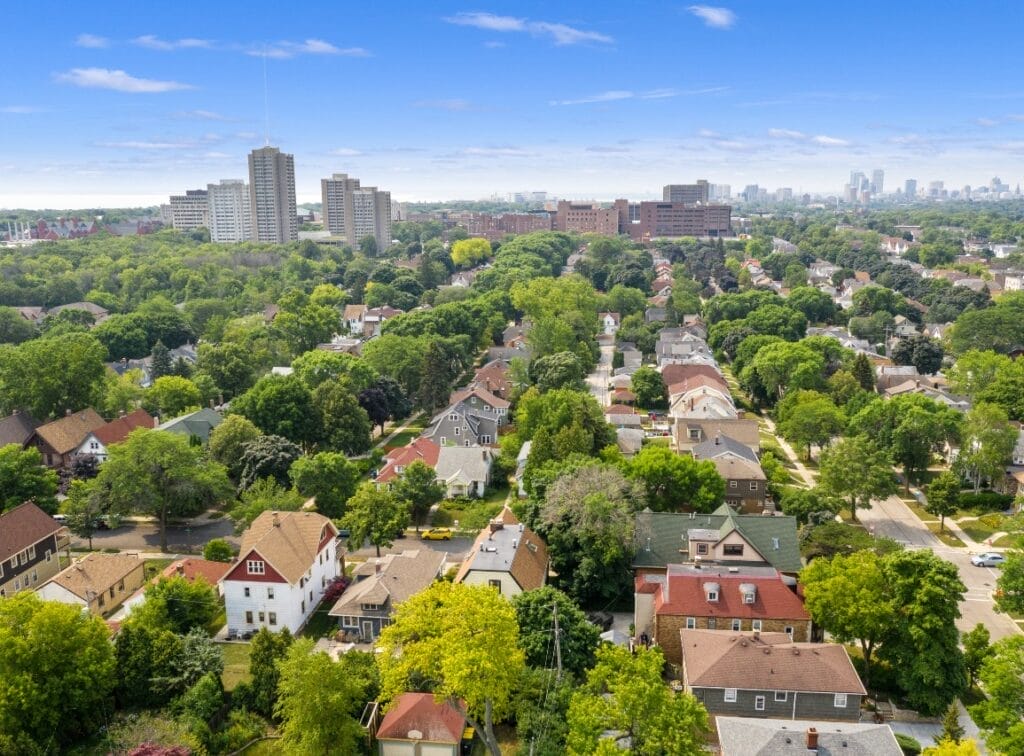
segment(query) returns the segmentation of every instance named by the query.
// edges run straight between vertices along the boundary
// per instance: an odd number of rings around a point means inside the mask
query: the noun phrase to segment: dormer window
[[[718,583],[704,583],[703,588],[708,602],[717,602],[719,598],[720,588]]]
[[[247,560],[246,567],[247,574],[254,575],[265,575],[265,563],[261,560]]]
[[[716,591],[707,591],[707,600],[710,602],[717,602],[718,598],[718,595]]]
[[[743,595],[743,604],[753,604],[755,601],[755,593],[751,592],[744,592]]]

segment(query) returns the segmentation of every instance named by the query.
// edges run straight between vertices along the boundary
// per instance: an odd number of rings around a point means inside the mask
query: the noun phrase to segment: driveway
[[[594,371],[586,379],[587,388],[597,401],[600,407],[604,408],[608,406],[608,400],[609,396],[608,387],[612,371],[612,361],[614,349],[614,345],[601,345],[599,361]]]
[[[923,548],[931,549],[936,555],[955,564],[967,591],[960,607],[962,616],[956,623],[961,632],[971,630],[978,623],[984,624],[989,630],[993,641],[1020,633],[1020,627],[1006,615],[996,611],[992,593],[998,573],[992,568],[974,567],[970,562],[971,552],[964,548],[952,548],[942,543],[897,496],[893,496],[881,501],[875,501],[871,509],[858,511],[858,518],[865,527],[876,536],[889,537],[912,549]]]

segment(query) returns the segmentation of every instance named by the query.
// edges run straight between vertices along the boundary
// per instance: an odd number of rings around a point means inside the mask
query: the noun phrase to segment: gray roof
[[[818,756],[831,756],[837,754],[845,756],[901,756],[902,752],[890,727],[886,724],[821,722],[802,720],[781,720],[718,716],[716,722],[723,756],[806,756],[808,752],[806,736],[809,728],[817,730]]]
[[[491,448],[482,446],[441,446],[439,453],[438,460],[435,466],[437,480],[446,481],[456,478],[461,478],[467,482],[484,481],[488,479],[494,452]]]
[[[505,526],[488,533],[484,539],[480,539],[479,546],[466,558],[471,564],[470,569],[487,572],[510,572],[512,563],[522,540],[529,535],[525,533],[525,526],[520,523]]]
[[[210,408],[204,408],[199,410],[173,419],[160,424],[155,429],[195,436],[204,442],[208,441],[211,430],[222,422],[222,414]]]
[[[22,410],[0,420],[0,447],[11,444],[23,445],[40,424],[29,412]]]
[[[447,557],[445,553],[423,548],[387,555],[374,562],[371,574],[348,588],[328,613],[332,616],[379,616],[379,612],[371,611],[367,613],[362,608],[363,604],[383,606],[387,612],[413,595],[427,588],[442,572]],[[381,571],[376,571],[378,564]]]
[[[732,454],[757,464],[758,460],[757,456],[750,447],[728,436],[719,435],[712,439],[708,439],[694,446],[691,452],[695,459],[712,459],[727,454]]]
[[[670,564],[684,561],[680,551],[688,548],[687,535],[690,530],[716,530],[720,538],[735,530],[772,566],[782,572],[798,572],[802,567],[797,538],[796,519],[790,516],[746,515],[734,512],[724,504],[712,514],[668,513],[645,511],[636,514],[635,544],[636,550],[633,566],[663,568]],[[741,564],[743,562],[730,560],[729,564]]]

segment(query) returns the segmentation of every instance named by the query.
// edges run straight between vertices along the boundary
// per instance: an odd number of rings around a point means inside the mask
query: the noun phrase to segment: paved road
[[[883,501],[875,501],[871,509],[858,511],[859,520],[875,535],[888,537],[901,542],[909,548],[929,548],[937,555],[957,565],[961,579],[968,589],[961,607],[962,617],[957,622],[957,627],[963,631],[970,630],[979,622],[987,626],[993,641],[1020,633],[1018,625],[1004,614],[995,611],[992,595],[998,573],[990,568],[974,567],[970,562],[971,552],[966,549],[948,547],[936,538],[906,505],[897,497],[893,496]]]
[[[127,523],[115,529],[98,531],[94,534],[92,541],[93,548],[99,549],[108,548],[154,552],[159,551],[160,545],[159,529],[155,523]],[[200,551],[207,542],[215,538],[224,538],[237,548],[239,540],[230,521],[222,518],[205,525],[188,528],[174,525],[168,527],[167,539],[169,552],[179,552]],[[72,538],[71,544],[72,548],[86,548],[89,544],[85,539]]]
[[[589,390],[602,408],[607,407],[609,399],[608,387],[612,372],[612,360],[614,349],[614,345],[601,345],[600,350],[600,357],[594,372],[587,376],[586,381]]]

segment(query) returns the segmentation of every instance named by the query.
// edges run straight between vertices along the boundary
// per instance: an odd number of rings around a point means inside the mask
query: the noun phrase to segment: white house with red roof
[[[407,467],[414,461],[422,461],[433,469],[437,464],[440,450],[440,446],[428,438],[419,437],[407,445],[390,450],[385,458],[385,463],[378,473],[375,479],[378,484],[389,484],[402,475]]]
[[[337,541],[338,531],[331,521],[322,515],[307,511],[284,512],[266,511],[259,515],[242,535],[239,558],[220,582],[224,597],[229,631],[255,631],[264,626],[275,632],[287,627],[293,634],[303,627],[320,602],[330,581],[342,574],[342,550]]]
[[[74,455],[93,455],[99,463],[106,462],[109,447],[114,444],[123,442],[132,431],[138,428],[154,429],[156,420],[143,409],[139,408],[89,432],[75,451]]]

